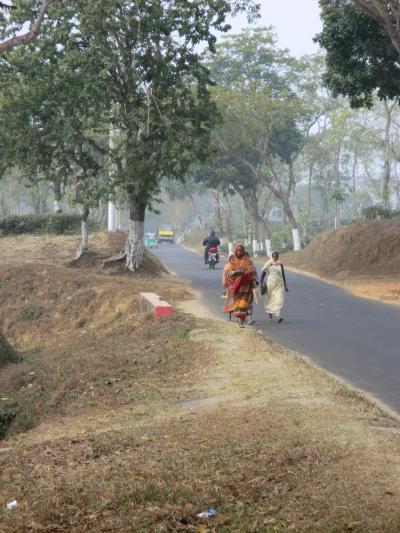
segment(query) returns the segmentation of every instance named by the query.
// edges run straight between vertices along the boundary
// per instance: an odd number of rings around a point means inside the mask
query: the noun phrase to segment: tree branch
[[[46,14],[48,11],[50,3],[50,0],[43,0],[36,19],[31,25],[29,31],[24,34],[12,37],[0,43],[0,53],[3,53],[17,46],[27,44],[35,41],[38,37],[40,33],[41,27]]]
[[[355,5],[380,24],[384,29],[388,35],[396,51],[400,54],[400,28],[394,24],[392,17],[394,17],[397,22],[398,18],[398,13],[392,11],[391,5],[381,0],[352,0]]]

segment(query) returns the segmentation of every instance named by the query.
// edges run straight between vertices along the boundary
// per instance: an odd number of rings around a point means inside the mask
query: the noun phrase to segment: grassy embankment
[[[251,330],[241,331],[230,324],[187,314],[200,310],[184,283],[160,271],[159,265],[148,259],[146,271],[128,276],[115,267],[102,271],[99,261],[121,244],[101,233],[94,240],[94,253],[73,268],[64,263],[76,245],[76,239],[64,237],[1,239],[0,250],[3,262],[0,271],[0,327],[22,355],[22,362],[0,367],[0,403],[15,407],[15,418],[7,437],[0,444],[0,532],[51,531],[143,531],[253,532],[314,531],[396,531],[400,529],[398,500],[400,493],[400,422],[300,358],[270,343]],[[156,322],[138,313],[138,291],[154,290],[181,307],[174,318]],[[211,507],[218,509],[217,517],[204,522],[195,515]],[[5,511],[6,502],[17,499],[17,509]]]

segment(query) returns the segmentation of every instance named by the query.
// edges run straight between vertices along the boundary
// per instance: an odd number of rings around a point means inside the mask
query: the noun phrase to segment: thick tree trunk
[[[90,211],[89,207],[85,206],[81,206],[81,242],[79,247],[76,253],[75,260],[79,259],[83,254],[89,250],[89,240],[88,223],[88,219]]]
[[[87,251],[88,249],[88,224],[87,220],[82,220],[81,223],[81,246],[84,251]]]
[[[286,199],[283,203],[284,212],[286,213],[287,219],[291,228],[293,240],[294,251],[298,251],[301,250],[301,243],[298,226],[296,219],[290,206],[288,201]]]
[[[129,197],[130,217],[128,235],[124,251],[126,263],[126,268],[131,271],[137,271],[143,262],[144,250],[144,241],[143,243],[144,231],[145,207],[136,195],[130,193]]]

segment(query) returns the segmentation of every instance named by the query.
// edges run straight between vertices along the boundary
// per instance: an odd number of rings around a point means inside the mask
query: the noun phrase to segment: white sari
[[[281,318],[283,306],[284,306],[285,293],[285,289],[283,277],[282,266],[280,262],[269,259],[262,269],[267,275],[267,293],[265,301],[265,306],[266,312]]]

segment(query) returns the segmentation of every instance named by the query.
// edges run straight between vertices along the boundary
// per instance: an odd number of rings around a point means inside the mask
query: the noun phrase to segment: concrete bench
[[[167,302],[163,300],[160,300],[160,298],[157,294],[149,292],[141,292],[140,295],[140,311],[154,313],[155,318],[159,319],[160,318],[170,316],[173,314],[173,307]]]

